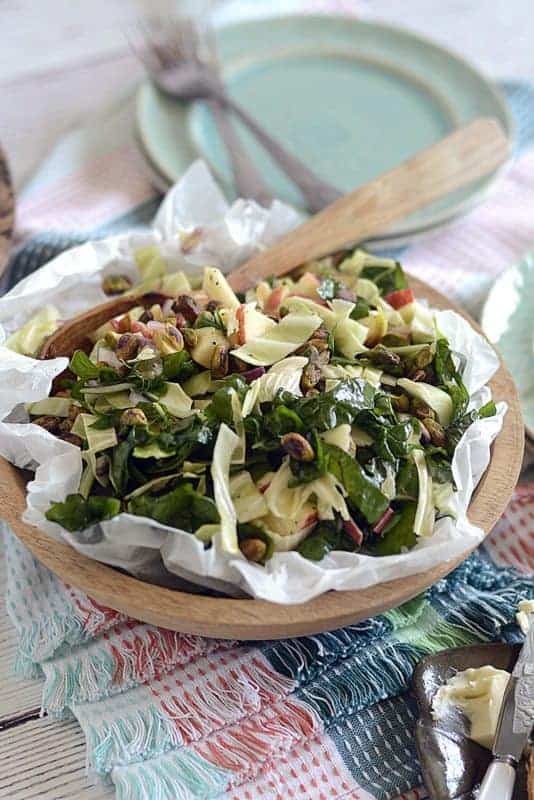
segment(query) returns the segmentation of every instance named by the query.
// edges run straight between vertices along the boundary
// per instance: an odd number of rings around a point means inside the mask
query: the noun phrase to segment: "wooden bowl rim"
[[[43,532],[22,522],[21,517],[26,501],[26,475],[4,459],[0,459],[0,493],[4,508],[4,517],[18,537],[39,561],[52,570],[59,578],[83,591],[99,603],[126,614],[132,618],[177,631],[220,638],[250,640],[272,639],[308,635],[341,627],[389,610],[412,598],[449,573],[472,552],[473,548],[424,572],[354,591],[331,591],[303,604],[283,605],[255,599],[215,598],[172,590],[141,581],[81,554],[68,545],[59,542]],[[495,401],[505,400],[509,406],[501,432],[493,444],[491,461],[477,488],[469,508],[469,519],[488,533],[501,516],[517,483],[523,457],[524,431],[517,391],[510,374],[499,357],[500,367],[490,382]],[[411,276],[412,285],[420,297],[425,297],[433,307],[454,310],[468,320],[475,329],[483,335],[481,329],[468,315],[431,287]]]

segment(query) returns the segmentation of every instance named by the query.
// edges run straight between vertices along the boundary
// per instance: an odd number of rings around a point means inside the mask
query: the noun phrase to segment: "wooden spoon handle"
[[[164,302],[169,297],[158,292],[150,292],[143,295],[137,295],[133,294],[115,298],[103,304],[96,306],[66,322],[53,333],[45,342],[39,354],[40,359],[49,359],[62,356],[70,357],[76,349],[82,348],[87,335],[114,317],[125,314],[133,308],[140,305],[147,307],[155,304]]]
[[[235,291],[243,291],[271,275],[282,275],[307,261],[318,258],[367,239],[387,229],[395,220],[405,217],[424,206],[485,175],[504,162],[509,152],[509,142],[496,120],[481,118],[458,130],[389,171],[339,199],[280,240],[268,250],[255,256],[232,272],[228,280]]]

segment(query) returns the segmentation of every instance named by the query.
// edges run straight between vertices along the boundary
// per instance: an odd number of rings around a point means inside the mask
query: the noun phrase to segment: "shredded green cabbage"
[[[424,453],[419,449],[413,450],[413,458],[416,466],[418,477],[418,496],[417,507],[414,524],[414,531],[417,537],[426,538],[430,537],[433,532],[435,518],[435,514],[433,500],[433,482],[428,470]]]
[[[264,494],[264,497],[270,512],[281,519],[297,521],[302,515],[302,511],[311,498],[316,497],[318,514],[322,519],[333,519],[333,511],[338,511],[345,520],[349,515],[345,500],[341,492],[337,487],[335,479],[329,474],[310,482],[294,487],[289,487],[289,483],[293,477],[288,460],[284,460],[281,466],[274,475]]]
[[[239,438],[226,424],[221,423],[213,452],[213,458],[211,470],[215,501],[220,517],[220,529],[219,533],[222,549],[229,554],[236,555],[240,554],[237,535],[237,518],[230,491],[230,467],[234,451],[239,444]]]
[[[263,495],[259,490],[253,480],[249,472],[243,470],[230,478],[230,491],[236,514],[239,523],[246,523],[264,516],[268,511],[268,507]]]
[[[17,331],[10,335],[5,342],[5,346],[9,349],[20,354],[32,357],[38,353],[46,338],[55,332],[59,324],[59,313],[57,309],[50,305],[46,305]]]
[[[225,307],[231,309],[237,308],[240,304],[237,297],[231,288],[222,272],[216,268],[205,268],[204,273],[202,287],[210,299],[219,302]]]
[[[29,414],[33,416],[51,415],[57,417],[68,417],[70,408],[72,404],[71,398],[54,397],[50,397],[42,400],[27,404],[26,408]]]
[[[166,390],[159,400],[160,404],[167,409],[167,411],[175,417],[180,419],[184,419],[191,415],[192,403],[191,398],[178,383],[166,382],[165,384]]]
[[[300,314],[308,314],[320,317],[325,327],[334,337],[336,348],[345,358],[351,358],[358,353],[367,350],[363,344],[368,334],[368,329],[358,321],[350,319],[350,315],[355,307],[354,303],[339,299],[331,300],[331,307],[322,306],[310,299],[298,297],[289,297],[284,303],[292,312]]]
[[[242,346],[233,351],[233,356],[247,363],[258,366],[264,366],[271,365],[283,359],[307,341],[313,333],[321,324],[321,318],[314,314],[289,313],[276,325],[266,331],[263,336],[251,339]]]
[[[272,401],[280,390],[285,390],[296,396],[301,396],[300,383],[304,367],[308,364],[308,359],[302,356],[293,356],[282,360],[272,366],[269,371],[252,382],[243,402],[242,413],[243,417],[247,417],[259,404]]]
[[[458,509],[456,501],[456,496],[452,482],[449,482],[439,484],[433,481],[433,504],[440,514],[456,519],[458,514]]]
[[[175,452],[166,450],[156,443],[151,443],[146,445],[137,445],[133,450],[133,456],[137,458],[144,459],[152,458],[161,459],[168,458],[174,455]]]
[[[188,294],[191,290],[191,286],[187,277],[183,272],[179,271],[179,272],[167,274],[162,278],[160,288],[163,293],[172,297],[176,297],[182,294]]]
[[[338,447],[348,453],[352,452],[355,448],[351,433],[351,426],[348,424],[343,424],[321,434],[320,433],[320,438],[327,443],[332,444]]]
[[[453,405],[452,400],[449,394],[440,388],[424,382],[418,382],[405,378],[399,378],[396,385],[403,389],[409,394],[425,403],[435,411],[439,421],[443,426],[447,427],[451,420],[453,412]]]
[[[211,372],[210,370],[206,370],[194,375],[183,384],[184,391],[191,397],[201,396],[213,390]]]

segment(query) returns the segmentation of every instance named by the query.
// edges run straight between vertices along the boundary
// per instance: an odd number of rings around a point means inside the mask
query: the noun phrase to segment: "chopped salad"
[[[431,537],[439,515],[454,515],[452,457],[462,435],[475,419],[496,413],[493,402],[476,411],[468,409],[470,398],[462,380],[464,357],[451,351],[432,311],[414,298],[400,263],[356,250],[306,264],[290,277],[263,281],[244,295],[235,294],[221,271],[208,267],[196,285],[181,272],[157,279],[162,300],[148,306],[143,300],[148,283],[134,289],[126,275],[107,275],[102,288],[109,295],[139,294],[139,304],[90,332],[86,347],[73,352],[68,370],[55,380],[50,397],[27,405],[31,422],[80,448],[84,466],[78,491],[47,509],[46,518],[74,533],[126,511],[190,533],[209,549],[216,537],[226,552],[263,565],[278,551],[296,551],[304,558],[318,562],[334,549],[380,556],[408,551],[422,537]],[[59,324],[58,315],[47,308],[6,343],[21,352],[35,349]],[[159,257],[154,247],[136,255],[149,271]]]

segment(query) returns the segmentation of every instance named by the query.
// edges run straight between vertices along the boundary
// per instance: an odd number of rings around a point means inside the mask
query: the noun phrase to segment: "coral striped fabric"
[[[117,623],[117,614],[81,598],[40,566],[11,534],[5,532],[8,561],[8,608],[21,640],[20,672],[44,675],[43,707],[55,716],[75,715],[85,733],[89,768],[115,782],[118,797],[130,800],[189,798],[310,798],[392,798],[405,791],[407,799],[424,795],[415,787],[421,782],[412,733],[417,711],[408,693],[411,672],[422,655],[447,647],[518,636],[513,616],[519,599],[534,595],[532,576],[496,567],[485,554],[474,555],[447,578],[405,606],[345,629],[296,640],[246,644],[182,635],[125,619]]]
[[[518,600],[534,594],[534,482],[519,486],[506,512],[482,548],[451,575],[402,608],[338,631],[297,640],[248,644],[181,635],[135,621],[100,606],[72,587],[65,586],[43,567],[6,531],[8,566],[8,609],[19,636],[18,673],[43,678],[43,709],[56,717],[75,715],[86,734],[88,767],[114,781],[118,800],[202,800],[213,797],[228,800],[337,800],[385,800],[401,796],[407,800],[422,800],[425,796],[413,739],[416,710],[408,689],[414,665],[426,653],[472,642],[519,638],[513,617]],[[111,124],[114,146],[100,148],[93,161],[79,166],[55,156],[21,202],[21,231],[35,234],[13,257],[4,285],[11,285],[70,245],[148,222],[159,201],[140,168],[136,150],[126,135],[120,140],[122,109]],[[520,125],[517,158],[485,203],[447,229],[405,250],[401,257],[408,268],[475,311],[492,279],[502,268],[534,246],[534,221],[526,210],[532,204],[534,127],[524,111],[531,88],[513,85],[505,88]]]

